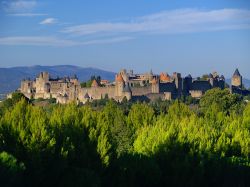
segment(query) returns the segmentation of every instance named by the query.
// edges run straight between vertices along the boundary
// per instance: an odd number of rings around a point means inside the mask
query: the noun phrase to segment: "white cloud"
[[[67,40],[59,39],[55,37],[37,36],[18,36],[14,37],[4,37],[0,38],[0,45],[19,45],[36,46],[72,46],[77,44],[76,42],[69,40]]]
[[[15,14],[7,14],[10,16],[25,17],[33,17],[42,16],[46,16],[49,14],[37,13],[17,13]]]
[[[40,22],[40,24],[45,25],[49,25],[57,23],[57,19],[53,18],[48,18],[44,19],[44,20]]]
[[[122,42],[133,39],[132,37],[120,37],[103,39],[86,41],[83,42],[70,40],[61,39],[56,37],[38,36],[17,36],[15,37],[4,37],[0,38],[0,45],[4,45],[19,46],[17,45],[26,46],[44,46],[61,47],[80,46],[86,45],[103,44],[108,44]]]
[[[33,0],[7,0],[9,1],[5,0],[7,1],[2,1],[2,6],[3,6],[5,11],[10,12],[23,12],[31,10],[37,6],[37,1]]]
[[[212,31],[222,30],[243,29],[250,29],[250,10],[234,9],[205,10],[187,9],[177,9],[179,10],[174,10],[162,12],[133,19],[128,22],[103,22],[86,24],[68,27],[62,30],[63,33],[69,33],[75,35],[85,35],[105,33],[105,34],[130,33],[139,33],[143,32],[150,33],[164,33],[168,34],[179,33],[193,32]]]
[[[130,40],[132,40],[135,38],[131,37],[113,37],[115,38],[110,38],[104,39],[94,40],[83,42],[82,41],[81,45],[86,45],[101,44],[105,44],[118,43]]]

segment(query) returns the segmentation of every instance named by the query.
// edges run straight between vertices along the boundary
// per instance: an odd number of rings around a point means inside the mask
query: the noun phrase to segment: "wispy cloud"
[[[0,45],[15,45],[34,46],[72,46],[77,44],[76,42],[69,40],[59,39],[55,37],[37,36],[17,36],[15,37],[4,37],[0,38]]]
[[[49,14],[37,13],[17,13],[15,14],[7,14],[10,16],[25,17],[33,17],[42,16],[46,16]]]
[[[234,9],[205,10],[189,9],[179,9],[177,10],[166,11],[141,17],[138,17],[126,22],[103,22],[86,24],[68,27],[62,30],[63,33],[67,33],[75,35],[80,35],[103,34],[136,33],[163,33],[167,34],[180,33],[194,32],[215,31],[221,30],[244,29],[250,29],[250,10]]]
[[[6,1],[2,1],[2,5],[0,6],[4,6],[3,7],[6,12],[24,12],[29,11],[36,7],[37,5],[37,1],[33,0],[4,0]]]
[[[17,45],[26,46],[42,46],[61,47],[80,46],[86,45],[103,44],[108,44],[122,42],[134,39],[131,37],[119,37],[103,39],[86,41],[77,41],[61,39],[56,37],[38,36],[18,36],[14,37],[4,37],[0,38],[0,45],[4,45],[19,46]]]
[[[40,22],[40,24],[45,25],[50,25],[54,24],[58,22],[58,20],[54,18],[48,18],[44,19],[44,20]]]
[[[89,40],[91,41],[82,42],[81,45],[86,45],[101,44],[106,44],[117,43],[124,42],[129,40],[133,40],[135,38],[131,37],[116,37],[112,38],[103,39],[95,40]]]

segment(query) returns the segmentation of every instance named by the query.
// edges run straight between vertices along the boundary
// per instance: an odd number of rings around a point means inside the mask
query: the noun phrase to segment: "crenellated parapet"
[[[196,98],[200,98],[207,90],[218,87],[219,88],[224,89],[225,83],[225,79],[223,75],[219,76],[219,74],[214,72],[210,74],[205,78],[202,79],[198,78],[194,78],[190,75],[182,78],[180,73],[174,72],[171,76],[165,72],[158,75],[153,74],[152,69],[149,73],[141,74],[136,74],[132,71],[121,70],[118,74],[116,74],[114,82],[93,80],[91,87],[87,87],[81,88],[80,83],[77,76],[52,79],[48,72],[41,72],[35,80],[28,79],[21,81],[21,86],[20,90],[26,97],[38,99],[39,98],[47,99],[52,98],[56,98],[57,102],[63,104],[71,102],[84,103],[104,98],[111,98],[117,101],[121,101],[125,98],[128,100],[146,99],[150,100],[159,98],[165,100],[170,100],[182,97],[183,96],[190,96]],[[242,78],[238,70],[236,70],[232,78],[231,92],[236,93],[245,94],[246,92],[242,90]]]

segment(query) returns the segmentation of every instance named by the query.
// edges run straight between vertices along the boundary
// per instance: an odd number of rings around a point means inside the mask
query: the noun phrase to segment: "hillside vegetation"
[[[111,100],[102,100],[80,106],[74,104],[62,105],[52,104],[46,107],[34,106],[20,95],[14,97],[1,103],[0,112],[0,186],[7,186],[137,186],[250,186],[250,104],[244,103],[242,96],[231,94],[227,90],[211,89],[203,96],[199,102],[185,99],[170,102],[166,101],[157,101],[150,103],[131,103],[125,100],[121,104]]]

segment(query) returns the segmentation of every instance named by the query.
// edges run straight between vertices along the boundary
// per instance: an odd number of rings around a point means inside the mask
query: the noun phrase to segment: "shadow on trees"
[[[175,144],[169,149],[165,150],[164,144],[156,154],[150,157],[137,154],[125,154],[116,160],[115,159],[107,169],[103,178],[104,186],[143,186],[147,187],[156,186],[188,186],[192,187],[197,186],[250,186],[250,168],[246,166],[231,162],[227,159],[220,158],[217,156],[206,153],[201,154],[201,153],[192,154],[188,153],[189,147],[186,145]]]
[[[1,186],[143,186],[147,187],[156,186],[229,186],[249,186],[250,182],[250,168],[240,164],[240,161],[235,162],[207,153],[190,153],[190,146],[176,143],[169,146],[162,145],[159,149],[156,154],[150,156],[146,156],[138,154],[130,154],[126,153],[117,158],[112,160],[108,166],[103,166],[95,150],[95,146],[86,137],[84,145],[80,145],[72,152],[68,154],[67,158],[63,157],[57,152],[53,154],[41,154],[40,163],[35,162],[32,158],[32,153],[26,153],[30,154],[24,162],[26,170],[22,170],[20,164],[12,162],[12,166],[0,163]]]
[[[74,127],[70,127],[60,128],[60,132],[55,133],[56,145],[51,149],[45,146],[38,150],[30,151],[16,139],[11,142],[12,144],[5,147],[1,146],[1,150],[4,150],[8,152],[7,156],[13,158],[17,162],[9,162],[7,158],[0,159],[0,176],[1,186],[100,186],[101,182],[100,177],[102,166],[100,158],[96,151],[96,146],[94,142],[90,141],[87,135],[86,129],[73,128]],[[23,164],[23,168],[18,167],[20,162]],[[65,149],[65,153],[61,152]],[[70,139],[70,142],[66,141]],[[21,152],[17,150],[23,150]]]

